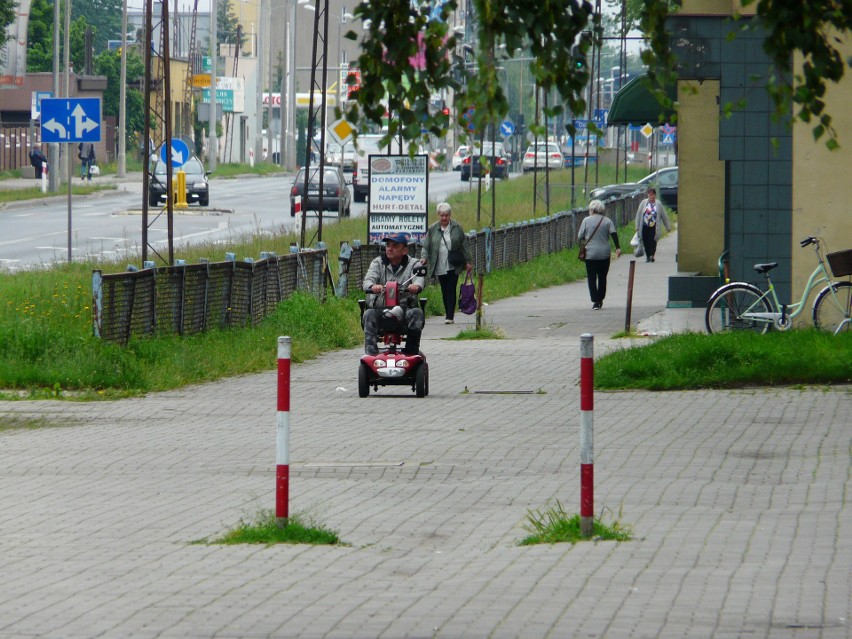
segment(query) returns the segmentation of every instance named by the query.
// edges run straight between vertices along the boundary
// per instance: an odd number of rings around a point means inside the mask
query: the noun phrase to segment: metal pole
[[[64,166],[68,182],[67,185],[67,260],[70,264],[72,260],[72,235],[73,231],[72,222],[72,168],[71,163],[70,142],[66,147],[65,159]],[[65,27],[64,41],[65,87],[65,93],[66,97],[70,97],[71,93],[70,88],[70,24],[71,0],[66,0],[65,5],[66,10],[64,23]]]
[[[288,0],[289,6],[287,41],[286,66],[285,70],[286,78],[286,106],[287,110],[286,129],[286,165],[288,169],[295,169],[297,162],[296,156],[295,109],[296,101],[295,97],[296,37],[296,16],[297,0]],[[285,103],[282,102],[282,109]]]
[[[122,38],[120,72],[120,96],[118,132],[118,136],[117,173],[120,178],[126,176],[126,84],[127,50],[127,4],[128,0],[124,0],[122,4]]]
[[[60,85],[59,81],[60,59],[60,49],[58,45],[60,34],[60,22],[61,14],[60,10],[61,4],[57,1],[54,2],[53,57],[53,79],[52,89],[53,93],[52,97],[56,98],[60,97]],[[60,145],[57,143],[51,143],[48,148],[49,164],[49,171],[48,175],[49,189],[52,193],[57,191],[59,182],[60,166]]]
[[[216,99],[218,46],[217,39],[217,0],[211,0],[210,33],[210,50],[211,64],[210,107],[208,123],[209,129],[208,169],[212,171],[216,169],[218,158],[218,143],[216,135],[217,114]]]
[[[273,133],[272,129],[273,117],[273,105],[272,94],[274,85],[273,78],[273,74],[274,66],[273,62],[272,29],[272,0],[268,0],[266,4],[267,13],[264,20],[267,37],[266,39],[268,48],[267,53],[268,79],[268,87],[269,99],[267,103],[267,143],[268,155],[266,159],[267,162],[273,163]]]
[[[265,61],[265,48],[266,50],[264,22],[265,8],[267,0],[261,0],[259,11],[259,22],[257,30],[257,57],[256,80],[257,84],[256,89],[256,120],[255,143],[254,153],[256,162],[262,161],[263,143],[262,125],[263,121],[263,84]],[[269,98],[271,102],[271,94]]]
[[[289,432],[291,348],[291,336],[280,336],[278,340],[277,354],[278,358],[277,375],[277,405],[276,428],[276,519],[279,527],[286,527],[289,516]]]
[[[593,415],[594,393],[593,386],[594,380],[593,335],[586,333],[581,336],[581,355],[580,370],[581,374],[580,423],[581,490],[580,499],[580,514],[581,534],[586,537],[590,537],[593,531],[594,511],[594,476]]]
[[[626,314],[625,317],[625,331],[629,333],[631,328],[632,301],[636,261],[635,259],[634,259],[630,261],[628,281],[627,292]]]

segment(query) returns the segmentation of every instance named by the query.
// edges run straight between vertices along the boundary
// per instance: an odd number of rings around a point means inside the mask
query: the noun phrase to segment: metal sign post
[[[41,134],[43,143],[67,143],[66,154],[68,161],[68,243],[67,260],[72,262],[72,216],[71,187],[72,179],[70,145],[74,143],[92,143],[101,141],[101,98],[42,98],[40,102],[41,110]]]

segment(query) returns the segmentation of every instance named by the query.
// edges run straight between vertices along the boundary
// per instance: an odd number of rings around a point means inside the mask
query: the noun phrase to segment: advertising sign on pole
[[[411,243],[422,243],[427,229],[428,203],[428,156],[420,155],[412,157],[407,156],[370,155],[369,160],[369,198],[368,221],[368,243],[377,244],[389,233],[408,233]]]

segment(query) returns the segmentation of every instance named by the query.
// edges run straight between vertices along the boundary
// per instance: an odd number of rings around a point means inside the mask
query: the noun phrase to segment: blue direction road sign
[[[575,128],[578,132],[586,129],[588,124],[588,120],[584,119],[574,119],[573,122]]]
[[[187,144],[178,138],[172,138],[169,145],[162,145],[161,150],[161,158],[163,162],[167,162],[169,152],[171,156],[172,166],[177,168],[183,165],[189,158],[189,149]]]
[[[101,140],[101,98],[43,98],[41,102],[41,121],[42,141],[48,143],[97,142]]]
[[[515,131],[515,127],[514,123],[510,120],[503,120],[500,125],[500,132],[503,137],[509,137],[513,135]]]

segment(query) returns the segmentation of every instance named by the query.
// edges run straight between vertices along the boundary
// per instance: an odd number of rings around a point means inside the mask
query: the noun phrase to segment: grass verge
[[[592,537],[584,537],[581,533],[581,519],[579,515],[567,515],[561,503],[557,500],[555,506],[550,506],[540,510],[534,510],[528,511],[527,521],[522,527],[530,534],[518,543],[524,545],[564,543],[573,543],[592,540],[630,541],[632,537],[632,531],[630,527],[616,521],[608,525],[598,518],[594,519]]]
[[[813,329],[804,329],[758,335],[751,333],[704,334],[688,333],[665,337],[640,347],[616,351],[603,356],[595,363],[595,387],[599,389],[627,389],[676,390],[710,388],[731,388],[756,385],[825,384],[852,384],[852,332],[836,336]]]
[[[43,193],[39,186],[16,189],[0,190],[0,204],[53,197],[61,197],[67,195],[67,186],[63,184],[59,191]],[[76,185],[72,184],[72,195],[88,195],[99,191],[116,190],[115,184],[98,184]]]
[[[20,310],[5,320],[0,306],[0,388],[7,389],[0,396],[5,399],[22,399],[21,389],[30,389],[25,398],[60,397],[79,400],[112,399],[179,387],[241,374],[275,369],[277,337],[284,334],[293,337],[292,361],[298,362],[313,358],[325,351],[353,346],[361,341],[357,304],[353,300],[330,298],[326,305],[307,294],[296,294],[280,305],[276,312],[254,327],[226,331],[216,330],[186,337],[172,336],[133,340],[124,348],[92,337],[87,320],[71,317],[64,321],[41,317],[35,309],[21,317]]]
[[[219,538],[210,541],[202,539],[199,543],[231,545],[242,544],[298,544],[321,545],[338,545],[342,543],[337,533],[306,519],[303,515],[295,514],[288,519],[285,526],[279,527],[277,519],[271,510],[263,510],[251,521],[240,520],[239,524]]]

